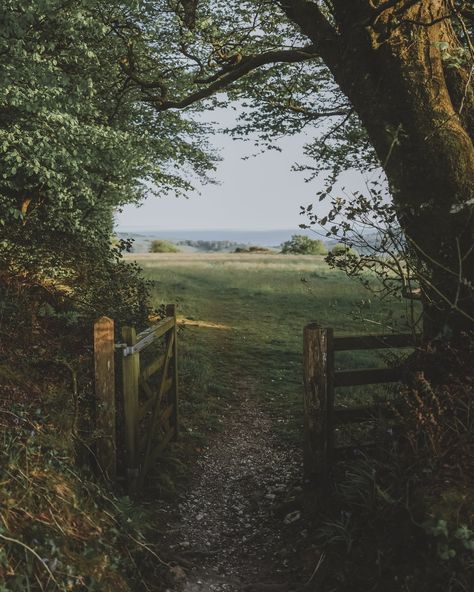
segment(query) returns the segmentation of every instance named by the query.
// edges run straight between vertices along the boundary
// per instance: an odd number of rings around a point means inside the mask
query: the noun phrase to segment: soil
[[[236,395],[238,403],[224,411],[225,429],[212,440],[195,465],[189,487],[181,495],[175,512],[176,520],[171,526],[172,535],[168,543],[169,549],[176,558],[176,565],[172,568],[175,584],[167,592],[225,592],[294,591],[302,586],[297,549],[304,547],[307,534],[302,516],[301,452],[279,441],[272,431],[272,421],[256,403],[248,385],[241,385]]]

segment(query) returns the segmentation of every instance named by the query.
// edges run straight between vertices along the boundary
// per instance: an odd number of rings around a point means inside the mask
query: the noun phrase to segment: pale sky
[[[291,166],[302,159],[303,137],[288,137],[281,142],[282,152],[270,151],[244,161],[242,157],[259,151],[251,142],[234,141],[220,132],[214,137],[213,143],[223,157],[214,176],[220,185],[207,185],[200,188],[201,194],[195,193],[190,195],[189,199],[167,195],[149,198],[139,207],[127,205],[117,217],[117,229],[122,231],[145,230],[193,230],[226,229],[253,230],[294,229],[306,221],[299,213],[299,206],[314,202],[316,193],[322,186],[322,181],[304,182],[304,173],[291,172]],[[222,125],[228,124],[228,114],[224,112]],[[213,112],[213,119],[219,118],[219,113]]]

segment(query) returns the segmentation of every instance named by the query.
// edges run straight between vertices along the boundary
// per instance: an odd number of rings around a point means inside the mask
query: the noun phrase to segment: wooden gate
[[[171,304],[166,306],[166,316],[138,335],[134,327],[122,327],[122,343],[115,344],[115,349],[121,359],[122,400],[118,407],[124,415],[118,423],[123,424],[126,478],[128,490],[133,493],[142,488],[145,478],[156,459],[163,452],[170,442],[178,438],[178,360],[177,327],[175,305]],[[104,317],[95,323],[94,333],[96,378],[96,394],[99,404],[98,424],[104,435],[98,441],[98,459],[104,473],[112,479],[115,474],[117,444],[115,440],[115,388],[113,380],[113,350],[110,346],[110,341],[113,337],[113,321]]]
[[[167,305],[166,310],[166,317],[148,329],[137,335],[134,328],[125,326],[122,330],[122,338],[124,342],[122,370],[127,481],[129,489],[133,491],[142,487],[144,479],[154,462],[172,440],[178,437],[178,373],[177,330],[175,305]],[[164,341],[164,352],[154,357],[146,364],[142,363],[144,350],[159,340]]]
[[[402,367],[362,369],[335,371],[335,352],[340,351],[372,349],[414,347],[420,340],[419,336],[411,334],[374,335],[335,337],[333,328],[323,328],[313,322],[304,328],[304,380],[305,384],[304,403],[304,426],[305,432],[304,455],[304,469],[306,477],[315,481],[325,487],[330,467],[334,454],[334,430],[336,425],[359,422],[374,416],[375,406],[368,406],[349,409],[335,407],[335,388],[340,387],[398,382],[402,376]]]

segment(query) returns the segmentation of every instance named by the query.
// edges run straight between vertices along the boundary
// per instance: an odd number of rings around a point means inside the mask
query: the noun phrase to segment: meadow
[[[184,422],[188,429],[205,438],[207,431],[220,428],[220,412],[223,405],[232,405],[233,399],[243,391],[258,399],[275,420],[275,426],[280,435],[292,441],[300,441],[302,433],[302,335],[305,324],[315,321],[321,325],[334,328],[336,334],[388,333],[407,329],[407,302],[374,298],[357,280],[347,278],[342,272],[330,269],[321,256],[234,254],[130,254],[143,269],[146,278],[152,282],[152,302],[156,308],[167,302],[177,302],[179,319],[183,325],[180,335],[181,371],[183,383],[182,409]],[[338,368],[382,366],[390,361],[398,352],[341,352],[335,361]],[[384,389],[380,387],[362,387],[339,390],[336,403],[343,406],[359,404],[374,396],[384,396]]]

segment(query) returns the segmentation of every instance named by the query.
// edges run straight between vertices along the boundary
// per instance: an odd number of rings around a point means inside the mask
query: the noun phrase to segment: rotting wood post
[[[174,318],[173,336],[174,334],[173,353],[172,376],[173,384],[171,394],[171,403],[173,407],[171,419],[171,422],[174,429],[174,434],[173,439],[175,442],[178,438],[179,430],[179,383],[178,379],[179,375],[178,370],[178,329],[176,315],[176,304],[168,304],[166,307],[166,315]]]
[[[321,328],[317,323],[311,323],[304,328],[304,421],[304,473],[306,478],[314,482],[323,489],[326,489],[329,467],[334,447],[333,424],[334,402],[334,363],[333,330]]]
[[[97,428],[100,435],[97,444],[97,459],[104,476],[111,480],[115,480],[116,476],[116,422],[115,399],[114,320],[104,316],[97,320],[94,324],[94,355],[95,391],[97,402]]]
[[[140,353],[136,352],[123,357],[122,365],[123,385],[124,422],[125,432],[126,462],[126,472],[127,484],[129,492],[133,493],[135,489],[138,475],[137,427],[138,421],[138,397],[139,389]],[[122,332],[122,338],[128,347],[134,346],[137,342],[136,331],[134,327],[123,327]]]

